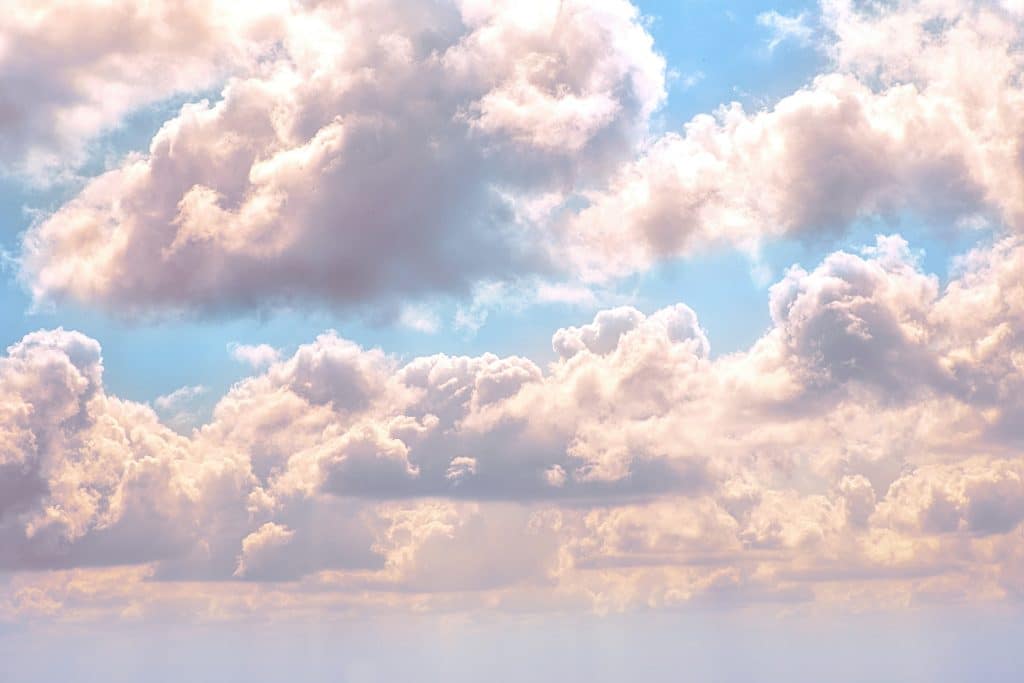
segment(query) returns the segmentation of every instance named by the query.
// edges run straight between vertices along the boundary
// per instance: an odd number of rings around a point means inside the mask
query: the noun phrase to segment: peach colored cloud
[[[951,230],[986,224],[1009,233],[1020,232],[1024,183],[1021,167],[1021,13],[1012,4],[908,1],[870,8],[842,0],[822,3],[818,45],[829,57],[828,68],[804,87],[757,112],[732,103],[690,120],[681,131],[652,136],[651,118],[664,99],[665,67],[637,10],[624,0],[584,3],[461,3],[425,6],[396,2],[261,9],[233,32],[208,30],[212,43],[195,54],[226,83],[218,100],[187,103],[154,137],[147,151],[130,155],[28,231],[21,247],[21,277],[37,301],[76,301],[126,315],[221,315],[290,302],[393,309],[395,319],[410,301],[438,294],[464,296],[486,283],[567,277],[602,283],[649,267],[663,259],[721,245],[754,253],[773,238],[828,238],[861,218],[914,213]],[[106,43],[81,65],[65,56],[74,72],[125,80],[134,99],[153,99],[148,71],[105,70]],[[180,15],[165,19],[170,48],[158,40],[139,44],[176,54]],[[88,131],[67,131],[68,138],[88,137]],[[196,22],[214,21],[197,10]]]
[[[140,568],[149,581],[120,587],[109,599],[112,606],[140,600],[156,610],[183,579],[205,584],[190,610],[218,597],[253,606],[233,581],[267,584],[265,608],[439,609],[524,604],[603,610],[709,602],[812,601],[850,603],[854,594],[899,602],[948,598],[978,601],[1018,597],[1024,585],[1020,535],[1024,518],[1024,468],[1019,460],[1024,390],[1024,246],[1011,237],[968,253],[948,286],[922,271],[905,241],[893,235],[858,253],[834,252],[811,271],[793,268],[770,291],[771,328],[747,350],[713,359],[696,315],[683,303],[648,314],[627,307],[604,311],[589,324],[557,330],[552,339],[559,358],[545,368],[518,356],[420,357],[404,362],[327,333],[233,387],[218,403],[211,420],[187,438],[172,431],[147,407],[105,394],[98,343],[77,333],[58,330],[29,334],[0,360],[1,559],[17,578],[4,603],[9,614],[89,601],[60,587],[62,580],[103,580],[99,566]],[[72,570],[78,573],[25,575],[31,569]]]
[[[664,96],[664,66],[636,9],[625,0],[590,2],[415,3],[395,2],[297,5],[277,19],[273,44],[237,70],[228,73],[219,100],[190,102],[162,126],[145,152],[130,154],[112,169],[90,180],[72,200],[30,229],[23,243],[22,276],[36,298],[97,303],[122,315],[175,312],[215,314],[291,301],[359,306],[369,301],[390,303],[431,293],[466,293],[477,281],[548,272],[555,267],[547,247],[515,216],[517,203],[570,188],[578,179],[598,176],[632,154]],[[171,35],[180,28],[168,19]]]

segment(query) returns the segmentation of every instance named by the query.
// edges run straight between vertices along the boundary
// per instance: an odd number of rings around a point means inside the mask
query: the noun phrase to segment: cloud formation
[[[986,220],[1018,233],[1022,226],[1024,182],[1019,156],[1024,137],[1016,112],[1024,101],[1020,44],[1024,22],[1020,9],[993,3],[927,2],[907,1],[883,5],[827,0],[822,5],[822,19],[833,69],[765,110],[748,111],[736,102],[690,120],[681,132],[658,137],[639,158],[617,171],[606,188],[588,193],[589,205],[567,219],[566,230],[578,269],[595,281],[640,270],[660,259],[724,244],[754,252],[765,242],[782,237],[818,237],[839,234],[860,218],[915,212],[950,229],[958,223]]]
[[[563,192],[632,155],[664,93],[664,64],[634,7],[624,0],[593,2],[412,3],[300,4],[274,25],[279,31],[272,50],[228,80],[219,100],[189,103],[154,136],[147,152],[129,155],[119,166],[89,181],[77,196],[29,231],[23,243],[22,274],[37,299],[70,300],[96,304],[123,315],[175,312],[212,314],[295,301],[357,306],[439,293],[466,293],[478,280],[505,280],[553,269],[550,253],[521,215],[547,195]]]
[[[143,3],[96,0],[69,3],[58,0],[13,0],[5,5],[5,17],[0,34],[0,169],[26,173],[41,183],[86,161],[88,143],[100,134],[118,126],[126,115],[179,93],[194,93],[214,86],[227,75],[254,67],[260,55],[279,39],[289,2],[272,0],[245,3],[165,0]],[[86,35],[80,30],[83,26],[93,27]]]
[[[143,405],[107,393],[99,342],[63,328],[28,333],[0,359],[0,619],[159,611],[229,617],[255,610],[627,609],[710,603],[986,601],[1024,597],[1024,288],[1021,15],[1020,3],[825,0],[817,22],[767,13],[761,22],[804,42],[820,34],[830,69],[771,106],[754,112],[732,103],[666,134],[652,135],[652,117],[665,98],[665,66],[637,9],[628,2],[268,2],[20,3],[0,31],[0,158],[4,171],[53,178],[82,167],[91,142],[141,108],[179,96],[189,100],[153,137],[148,150],[130,154],[26,230],[19,271],[36,300],[90,304],[125,316],[225,314],[288,303],[369,308],[426,334],[439,327],[431,295],[473,295],[456,324],[473,330],[506,292],[528,290],[544,301],[593,301],[589,285],[643,270],[661,260],[721,245],[754,253],[770,239],[836,237],[861,218],[915,213],[946,230],[988,224],[994,236],[957,260],[948,283],[924,271],[906,240],[886,235],[859,252],[836,251],[811,270],[795,266],[769,289],[770,328],[748,349],[716,358],[695,312],[683,303],[648,312],[622,305],[553,332],[551,364],[513,355],[396,357],[327,331],[289,355],[266,344],[227,349],[253,372],[220,397],[205,424],[192,406],[202,387],[186,387]]]
[[[418,357],[404,363],[328,332],[233,387],[219,402],[210,421],[186,437],[172,431],[147,407],[105,394],[99,345],[79,333],[57,330],[29,334],[0,360],[1,558],[18,578],[4,609],[11,614],[69,600],[60,581],[99,580],[109,572],[144,572],[109,599],[119,605],[144,589],[150,608],[162,608],[180,580],[219,581],[219,600],[234,595],[243,605],[252,582],[268,585],[260,600],[372,609],[536,605],[607,610],[706,602],[815,601],[848,603],[866,595],[897,602],[943,599],[1004,599],[1024,594],[1024,561],[1019,537],[1024,516],[1024,470],[1019,455],[1024,433],[1024,245],[1009,237],[965,255],[947,286],[923,271],[904,240],[892,235],[859,253],[835,252],[810,271],[795,267],[770,289],[771,328],[747,350],[713,359],[695,313],[682,303],[647,314],[628,307],[602,311],[588,324],[557,330],[551,342],[559,357],[545,368],[516,356]],[[72,573],[24,574],[43,567]]]
[[[1012,3],[903,1],[882,7],[841,0],[823,1],[818,24],[830,67],[801,89],[756,112],[733,102],[689,121],[681,131],[651,136],[650,119],[665,97],[665,67],[637,10],[624,0],[589,3],[395,3],[258,6],[230,31],[207,30],[211,45],[193,51],[202,69],[227,79],[219,100],[189,103],[155,135],[147,152],[132,154],[27,232],[21,248],[21,276],[37,301],[77,301],[129,316],[180,314],[217,315],[293,302],[346,307],[384,306],[397,319],[427,331],[437,325],[406,306],[432,294],[464,296],[485,283],[568,276],[598,283],[647,268],[658,261],[718,245],[755,252],[777,238],[820,239],[840,234],[858,219],[914,212],[949,229],[986,222],[1013,234],[1022,226],[1024,183],[1021,167],[1021,12]],[[215,21],[198,7],[147,22],[168,28],[162,39],[138,44],[159,54],[151,60],[122,58],[140,70],[107,69],[102,44],[86,59],[62,52],[70,67],[53,70],[53,79],[96,73],[129,83],[127,103],[156,98],[146,64],[160,65],[189,27]],[[765,21],[808,40],[804,26],[767,13]],[[35,35],[20,28],[11,45]]]

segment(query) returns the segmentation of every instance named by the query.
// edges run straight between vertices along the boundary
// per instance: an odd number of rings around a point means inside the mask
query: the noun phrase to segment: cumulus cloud
[[[291,542],[295,532],[285,526],[271,522],[267,522],[254,532],[246,536],[242,541],[242,550],[234,576],[239,577],[254,578],[258,577],[269,578],[275,576],[272,562],[275,557],[287,566],[287,555],[282,555],[280,550],[287,547]]]
[[[623,305],[554,332],[548,365],[514,355],[394,357],[328,331],[289,355],[266,345],[228,347],[254,373],[229,389],[200,428],[175,422],[199,390],[189,386],[144,406],[106,393],[99,342],[63,328],[30,333],[0,357],[0,567],[15,577],[0,592],[0,616],[58,614],[64,605],[124,606],[181,600],[180,581],[197,588],[184,610],[259,609],[272,603],[340,608],[575,607],[603,610],[713,602],[882,599],[889,603],[944,597],[999,600],[1023,595],[1024,268],[1019,10],[1007,4],[900,1],[882,6],[826,0],[820,21],[832,69],[761,112],[730,105],[649,140],[646,124],[664,97],[664,67],[636,9],[625,2],[403,4],[258,4],[244,10],[185,3],[114,10],[85,2],[73,19],[110,28],[82,43],[57,30],[51,5],[22,6],[0,31],[0,68],[18,92],[0,90],[0,158],[20,169],[48,168],[131,110],[178,92],[224,84],[218,101],[189,103],[155,135],[148,150],[128,157],[24,235],[21,274],[37,299],[74,300],[130,315],[175,312],[215,314],[297,300],[393,310],[395,319],[428,333],[437,323],[420,297],[436,292],[473,294],[457,323],[472,330],[519,277],[558,275],[535,289],[547,301],[593,301],[593,284],[696,249],[725,244],[754,252],[769,238],[836,235],[858,218],[912,211],[946,223],[994,222],[997,236],[958,259],[948,284],[925,272],[907,241],[891,235],[862,250],[831,253],[813,268],[792,267],[769,291],[770,328],[749,349],[715,358],[695,312],[683,303],[650,312]],[[773,14],[763,21],[800,38],[799,26]]]
[[[132,562],[182,549],[191,531],[187,514],[189,494],[169,486],[172,469],[197,482],[208,474],[217,477],[204,462],[184,457],[189,442],[161,424],[151,409],[104,395],[99,345],[81,334],[59,330],[30,334],[9,349],[0,369],[4,411],[16,419],[5,421],[3,441],[18,447],[5,449],[2,459],[3,483],[1,538],[4,547],[3,562],[8,568]]]
[[[228,75],[254,67],[260,56],[280,38],[289,3],[270,0],[249,3],[161,0],[145,3],[93,0],[71,3],[54,0],[13,0],[5,5],[5,20],[0,28],[0,167],[25,173],[42,182],[85,161],[88,143],[98,135],[119,125],[126,114],[179,93],[192,93],[209,88]],[[81,26],[94,27],[85,35]]]
[[[783,41],[791,40],[799,44],[809,44],[813,35],[813,30],[807,23],[807,17],[805,13],[801,13],[795,16],[787,16],[773,10],[757,15],[757,23],[771,30],[772,36],[768,42],[768,52],[774,51]]]
[[[33,225],[22,240],[20,276],[37,301],[78,301],[127,316],[227,314],[291,302],[389,311],[390,317],[422,332],[438,327],[424,298],[440,294],[464,297],[531,278],[606,282],[681,254],[722,246],[754,253],[773,238],[828,239],[862,218],[914,212],[949,228],[986,222],[1017,233],[1024,212],[1021,164],[1021,14],[1009,4],[905,1],[878,6],[839,0],[823,1],[816,34],[830,66],[801,89],[756,112],[732,102],[693,118],[681,130],[651,137],[648,124],[665,97],[665,67],[636,8],[625,1],[409,4],[396,0],[389,4],[256,6],[226,31],[198,5],[152,17],[123,12],[118,18],[164,27],[158,40],[138,40],[138,51],[156,50],[153,62],[97,45],[85,57],[42,41],[31,49],[63,55],[51,78],[122,79],[130,95],[116,112],[183,86],[150,74],[190,41],[196,26],[205,27],[194,62],[180,59],[181,81],[224,83],[218,100],[187,103],[153,138],[149,147],[87,183],[78,195]],[[810,40],[809,18],[766,13],[759,19],[782,37]],[[466,330],[480,325],[482,314],[470,305],[457,321]],[[555,298],[586,296],[586,288],[540,287]],[[39,27],[17,29],[7,44],[30,41]],[[14,135],[11,140],[39,141],[39,135]]]
[[[486,595],[491,605],[543,595],[542,604],[605,610],[711,601],[847,600],[866,578],[885,600],[926,599],[937,594],[983,599],[1019,595],[1024,577],[1016,548],[1024,515],[1024,476],[1018,459],[1024,412],[1024,338],[1021,334],[1024,245],[1009,237],[967,253],[946,286],[924,271],[903,239],[893,235],[858,253],[834,252],[813,269],[792,268],[770,291],[771,328],[747,350],[715,358],[694,311],[680,304],[649,313],[622,307],[598,313],[592,322],[555,331],[552,342],[559,357],[545,367],[520,357],[434,355],[403,362],[329,332],[232,387],[219,401],[210,422],[185,437],[170,431],[149,408],[105,394],[99,345],[81,334],[60,330],[34,333],[11,347],[0,363],[0,545],[5,569],[86,568],[99,564],[143,566],[158,583],[217,579],[299,584],[296,592],[278,587],[287,602],[311,594],[410,606],[479,605],[470,595]],[[28,604],[44,607],[62,594],[42,587]]]
[[[1013,232],[1021,230],[1023,177],[1018,155],[1024,136],[1014,112],[1021,107],[1021,14],[995,3],[903,2],[880,4],[827,0],[822,4],[823,49],[831,58],[831,69],[768,108],[750,112],[738,103],[725,104],[712,113],[698,115],[678,131],[654,139],[640,156],[615,172],[606,187],[586,192],[587,206],[564,218],[563,232],[577,270],[595,282],[646,268],[660,259],[724,244],[755,253],[763,243],[782,237],[819,238],[840,233],[859,218],[914,212],[949,228],[982,216]],[[777,15],[763,15],[763,22],[792,33],[800,23],[787,23]]]
[[[129,155],[119,166],[89,181],[75,198],[31,228],[23,243],[22,274],[37,299],[86,301],[129,316],[157,312],[218,313],[297,300],[351,306],[441,293],[466,293],[478,280],[509,280],[555,268],[545,242],[534,239],[534,228],[517,218],[518,206],[537,197],[558,196],[630,155],[664,96],[664,67],[636,9],[625,0],[595,2],[395,3],[315,4],[297,7],[280,20],[273,48],[248,70],[233,72],[218,100],[189,103],[156,134],[146,152]]]

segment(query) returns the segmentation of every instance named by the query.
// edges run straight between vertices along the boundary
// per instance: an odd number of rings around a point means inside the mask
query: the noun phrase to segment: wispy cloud
[[[757,22],[771,31],[772,35],[768,42],[768,49],[770,53],[784,42],[791,41],[800,45],[806,45],[810,43],[814,35],[814,31],[807,23],[808,19],[806,13],[802,12],[795,16],[787,16],[773,10],[757,15]]]
[[[258,369],[265,367],[278,360],[280,353],[277,349],[267,344],[250,345],[235,343],[233,342],[228,344],[228,351],[235,360],[246,364]]]

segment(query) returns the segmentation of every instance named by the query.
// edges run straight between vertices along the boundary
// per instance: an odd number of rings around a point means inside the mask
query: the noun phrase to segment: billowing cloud
[[[279,351],[273,347],[267,344],[249,345],[233,343],[228,346],[228,350],[233,358],[238,361],[249,365],[257,369],[265,367],[278,360],[280,356]]]
[[[836,235],[860,218],[911,211],[947,226],[988,220],[1018,232],[1024,224],[1024,177],[1019,156],[1024,136],[1017,112],[1023,104],[1021,41],[1024,19],[1018,10],[995,3],[930,2],[864,3],[824,0],[821,18],[832,69],[769,108],[750,112],[736,102],[694,118],[680,131],[655,138],[640,157],[617,170],[606,187],[586,193],[589,205],[565,218],[564,231],[577,269],[595,281],[647,268],[657,260],[719,245],[729,245],[753,252],[772,238]]]
[[[219,402],[210,421],[186,437],[172,431],[148,408],[105,394],[99,345],[80,334],[59,330],[30,334],[0,359],[0,503],[0,558],[18,577],[6,610],[46,611],[46,605],[72,600],[55,574],[25,575],[38,568],[101,573],[136,567],[150,580],[109,599],[115,604],[142,590],[155,605],[182,580],[218,582],[200,594],[253,606],[245,584],[275,584],[261,599],[290,605],[409,608],[527,604],[607,610],[704,602],[804,601],[847,602],[859,595],[900,602],[948,597],[1002,599],[1023,594],[1024,570],[1019,540],[1024,516],[1024,472],[1019,457],[1024,419],[1023,244],[1008,237],[965,255],[946,286],[922,270],[908,244],[893,235],[858,253],[834,252],[813,269],[792,268],[770,291],[771,328],[747,350],[714,358],[694,312],[682,303],[647,314],[631,308],[614,308],[552,336],[558,358],[544,368],[523,357],[429,355],[404,362],[328,332],[233,387]]]
[[[768,42],[768,48],[769,52],[773,51],[784,42],[790,40],[798,44],[805,45],[809,43],[814,33],[813,29],[807,24],[807,15],[803,12],[795,16],[787,16],[773,10],[758,14],[757,22],[769,30],[772,35]]]
[[[599,282],[647,268],[659,260],[723,244],[753,253],[771,239],[833,237],[861,218],[915,212],[948,227],[985,223],[1018,233],[1024,213],[1024,176],[1021,171],[1021,14],[1014,4],[910,1],[876,5],[826,0],[815,23],[830,68],[770,107],[751,112],[735,102],[694,118],[679,131],[651,137],[648,123],[664,97],[665,68],[636,9],[627,2],[395,3],[261,7],[228,31],[206,30],[213,44],[194,51],[206,72],[227,80],[218,100],[189,103],[156,134],[148,148],[88,182],[78,195],[31,227],[22,242],[21,276],[37,300],[84,302],[124,315],[220,314],[296,301],[358,308],[373,303],[418,330],[434,330],[437,320],[416,313],[416,299],[439,294],[466,295],[483,284],[566,276]],[[106,66],[102,44],[82,64],[68,51],[69,70],[130,82],[131,101],[155,97],[151,83],[176,80],[149,78],[145,59],[117,58],[140,69],[127,75]],[[161,40],[138,42],[158,52],[187,26],[185,10],[149,24],[169,26]],[[764,21],[805,41],[810,38],[805,24],[767,13]],[[214,22],[193,7],[194,22]]]
[[[20,3],[0,35],[0,164],[34,175],[79,167],[94,139],[140,108],[185,93],[190,101],[155,134],[147,151],[128,155],[25,233],[19,268],[35,299],[95,304],[122,315],[219,314],[289,302],[375,308],[424,333],[439,326],[431,294],[474,294],[458,324],[478,327],[492,301],[519,286],[548,301],[593,301],[592,285],[707,246],[726,245],[754,252],[769,239],[837,235],[860,218],[914,212],[945,226],[990,224],[995,237],[958,259],[948,284],[926,272],[901,236],[882,237],[861,252],[832,252],[813,268],[792,267],[769,291],[770,328],[748,349],[715,358],[695,312],[683,303],[648,312],[622,305],[553,332],[550,364],[512,355],[395,357],[328,331],[288,355],[265,344],[227,349],[253,372],[218,399],[208,420],[189,407],[201,388],[185,387],[145,405],[107,394],[99,342],[63,328],[30,333],[0,356],[0,571],[0,619],[100,611],[176,610],[218,616],[273,609],[625,608],[703,603],[1003,600],[1024,596],[1024,258],[1020,7],[1010,3],[824,1],[818,22],[830,69],[763,111],[732,104],[693,119],[679,132],[650,137],[649,122],[664,98],[665,67],[637,10],[627,2],[389,2],[381,3],[80,3]],[[810,23],[767,13],[762,22],[804,42]],[[215,102],[187,95],[217,89]],[[103,27],[83,39],[77,25]]]
[[[635,8],[625,0],[594,2],[409,3],[398,0],[386,3],[315,3],[294,9],[281,19],[275,44],[249,69],[231,74],[218,100],[189,103],[154,136],[147,152],[128,155],[119,166],[89,181],[77,196],[29,230],[23,243],[22,274],[37,299],[71,300],[100,305],[123,315],[163,312],[215,313],[300,300],[354,307],[375,300],[399,308],[397,299],[466,291],[477,281],[510,279],[555,268],[546,243],[535,239],[535,227],[519,218],[531,204],[564,192],[631,156],[664,96],[664,66]]]
[[[70,3],[59,0],[13,0],[5,4],[5,19],[0,29],[0,168],[27,173],[42,182],[85,161],[88,143],[98,135],[119,125],[128,113],[180,93],[194,93],[214,86],[229,74],[255,67],[258,58],[280,39],[289,2],[273,0],[246,3],[164,0],[144,3],[97,0]]]

